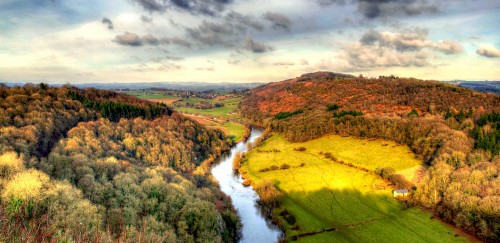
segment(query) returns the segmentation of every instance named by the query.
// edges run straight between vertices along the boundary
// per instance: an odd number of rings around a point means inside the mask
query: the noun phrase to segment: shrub
[[[327,111],[332,111],[340,109],[338,108],[340,107],[336,104],[329,104],[331,105],[327,105]]]
[[[294,148],[295,151],[297,151],[301,152],[306,151],[306,148],[304,147],[297,147],[299,148]]]
[[[0,177],[3,178],[9,178],[13,175],[23,170],[24,168],[23,160],[14,152],[8,152],[0,156]]]
[[[290,168],[291,167],[287,164],[282,164],[280,167],[281,170],[285,170]]]
[[[294,225],[296,223],[296,219],[293,215],[289,214],[284,217],[288,224],[290,225]]]
[[[355,117],[356,116],[362,116],[363,114],[363,113],[358,111],[354,111],[348,110],[350,111],[343,111],[345,110],[338,112],[334,112],[333,117],[336,118],[340,118],[347,115],[350,115]]]
[[[233,169],[237,170],[241,167],[243,160],[244,156],[243,153],[239,152],[238,151],[235,155],[235,157],[233,159]]]
[[[284,119],[292,116],[295,115],[303,113],[303,111],[301,110],[295,110],[297,111],[289,112],[281,112],[275,115],[275,119],[278,120]]]
[[[400,188],[410,189],[414,188],[415,185],[411,182],[407,180],[406,179],[405,177],[399,174],[390,174],[387,179],[395,185],[395,187]]]
[[[42,172],[32,169],[25,171],[16,174],[5,186],[2,194],[2,198],[4,201],[8,201],[13,198],[18,199],[22,199],[23,201],[30,200],[37,200],[41,199],[42,192],[49,182],[49,176]]]
[[[395,170],[391,167],[385,167],[383,168],[377,168],[375,171],[375,173],[381,176],[382,178],[387,179],[393,174],[395,173]]]
[[[260,197],[260,201],[272,208],[277,207],[280,205],[283,199],[283,193],[276,188],[273,182],[267,179],[262,179],[256,183],[254,188]]]

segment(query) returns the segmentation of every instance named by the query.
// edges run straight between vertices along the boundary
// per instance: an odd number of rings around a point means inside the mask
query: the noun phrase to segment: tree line
[[[173,111],[164,105],[154,104],[132,97],[108,91],[89,89],[82,90],[66,85],[60,88],[29,84],[21,87],[8,87],[0,85],[0,176],[0,241],[33,241],[50,242],[54,241],[101,242],[127,241],[170,242],[232,242],[237,240],[241,226],[239,219],[228,197],[222,193],[205,167],[206,161],[211,161],[229,148],[231,141],[220,130],[211,130]]]

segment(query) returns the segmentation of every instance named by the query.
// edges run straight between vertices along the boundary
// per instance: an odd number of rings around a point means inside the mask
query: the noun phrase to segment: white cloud
[[[477,54],[485,57],[492,58],[496,58],[500,57],[500,50],[491,45],[481,45],[476,51]]]

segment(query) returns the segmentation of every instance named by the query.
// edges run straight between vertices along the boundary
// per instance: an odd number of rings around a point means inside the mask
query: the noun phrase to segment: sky
[[[0,81],[60,83],[141,82],[273,82],[296,77],[308,72],[329,71],[374,77],[389,75],[437,80],[500,80],[500,0],[486,0],[0,0]]]

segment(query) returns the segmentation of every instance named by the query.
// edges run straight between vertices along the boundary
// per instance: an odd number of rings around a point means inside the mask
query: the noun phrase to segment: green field
[[[254,182],[262,178],[273,180],[285,195],[282,206],[272,211],[285,227],[288,239],[300,234],[315,232],[318,234],[299,238],[300,242],[333,242],[337,241],[374,242],[448,242],[467,241],[462,237],[456,237],[454,230],[431,217],[432,215],[417,208],[404,209],[400,203],[392,198],[391,187],[373,172],[366,172],[359,169],[325,159],[323,153],[329,152],[338,159],[373,170],[380,166],[391,166],[397,171],[407,169],[421,164],[406,146],[400,146],[388,141],[373,141],[332,135],[303,143],[289,143],[280,135],[274,135],[261,146],[249,152],[241,170],[243,174]],[[277,216],[285,209],[296,218],[298,229],[293,230],[291,225],[286,222],[282,216]],[[289,169],[259,172],[259,170],[275,165],[279,167],[285,164],[290,165]],[[294,151],[299,147],[305,147],[305,151]],[[335,230],[328,232],[320,232],[328,229]]]
[[[207,117],[200,117],[189,115],[192,118],[198,122],[208,127],[213,128],[219,129],[226,133],[227,136],[234,142],[240,141],[243,137],[245,132],[245,126],[239,123],[232,122],[228,121],[218,121],[211,119]]]
[[[239,123],[230,122],[226,122],[222,124],[222,128],[226,130],[229,137],[234,141],[239,141],[243,138],[244,134],[245,126]]]
[[[242,99],[240,96],[235,98],[231,98],[219,100],[215,100],[213,99],[209,100],[200,98],[190,98],[184,99],[180,101],[175,102],[175,105],[185,106],[186,103],[196,104],[202,101],[206,101],[212,103],[221,102],[219,103],[224,103],[224,107],[209,109],[198,109],[187,107],[175,107],[175,109],[183,113],[195,114],[204,115],[215,117],[226,118],[238,119],[240,117],[234,112],[237,110],[238,106]]]
[[[135,96],[142,99],[160,99],[167,98],[165,99],[176,98],[181,98],[176,96],[163,94],[164,93],[160,91],[148,90],[138,90],[134,91],[130,91],[124,92],[129,95]]]

